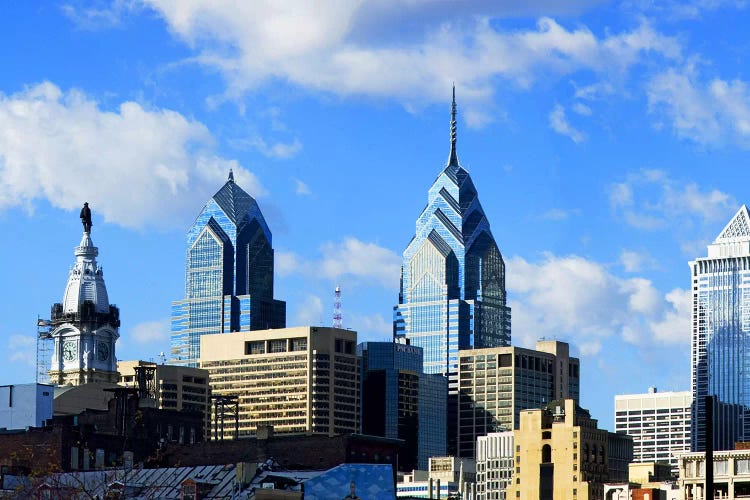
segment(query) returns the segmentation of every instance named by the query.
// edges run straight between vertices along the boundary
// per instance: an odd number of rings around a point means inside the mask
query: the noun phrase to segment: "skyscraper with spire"
[[[457,371],[459,349],[508,346],[511,338],[511,314],[506,302],[504,261],[490,229],[489,222],[481,206],[476,189],[467,171],[460,165],[457,155],[456,103],[454,86],[451,110],[450,139],[450,152],[447,164],[429,189],[427,205],[417,219],[415,234],[403,254],[399,303],[394,309],[394,335],[406,337],[410,343],[424,348],[424,370],[428,373],[438,373],[449,376],[450,388],[455,392],[455,375]]]
[[[205,205],[188,232],[186,257],[185,298],[172,304],[171,364],[197,366],[200,353],[200,339],[202,335],[254,330],[282,328],[286,327],[286,303],[273,298],[274,272],[274,253],[271,233],[256,201],[235,183],[231,169],[227,182]]]

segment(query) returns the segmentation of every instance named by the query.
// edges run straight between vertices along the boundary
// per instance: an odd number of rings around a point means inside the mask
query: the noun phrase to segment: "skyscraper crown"
[[[715,240],[714,243],[731,243],[743,241],[750,241],[750,214],[747,207],[743,204]]]

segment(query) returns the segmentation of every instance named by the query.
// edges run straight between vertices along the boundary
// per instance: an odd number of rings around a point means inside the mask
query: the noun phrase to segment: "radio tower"
[[[343,328],[342,317],[342,309],[341,290],[339,286],[335,287],[334,299],[333,322],[333,327],[339,329]]]

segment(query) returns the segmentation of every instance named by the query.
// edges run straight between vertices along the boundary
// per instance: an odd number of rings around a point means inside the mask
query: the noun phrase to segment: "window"
[[[265,352],[265,341],[246,341],[245,344],[245,355],[264,354]]]

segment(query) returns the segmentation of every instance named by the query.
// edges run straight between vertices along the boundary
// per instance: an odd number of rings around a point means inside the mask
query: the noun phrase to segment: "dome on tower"
[[[110,305],[101,267],[97,264],[98,248],[93,245],[89,232],[84,232],[81,242],[75,250],[76,261],[70,272],[62,303],[63,314],[77,313],[81,304],[87,301],[93,302],[95,313],[109,313]]]

